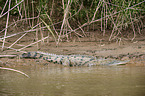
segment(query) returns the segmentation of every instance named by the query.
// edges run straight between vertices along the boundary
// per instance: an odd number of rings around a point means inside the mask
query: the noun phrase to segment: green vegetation
[[[132,35],[132,39],[133,41],[136,35],[137,34],[141,34],[140,30],[144,27],[145,7],[145,0],[112,0],[1,0],[0,2],[2,6],[0,8],[1,13],[0,15],[0,19],[5,18],[6,18],[6,25],[4,29],[0,29],[1,36],[0,39],[3,42],[2,49],[4,48],[5,40],[7,38],[11,37],[15,34],[12,34],[8,37],[7,33],[7,29],[17,23],[25,22],[25,24],[27,27],[24,32],[22,36],[19,38],[11,45],[7,48],[10,48],[15,44],[28,33],[31,32],[35,32],[36,36],[37,43],[41,41],[45,42],[44,41],[44,39],[48,39],[46,37],[52,36],[55,40],[56,44],[58,44],[64,37],[66,41],[68,41],[71,35],[72,34],[73,34],[79,38],[81,37],[85,37],[86,35],[85,31],[94,31],[97,29],[99,29],[104,37],[106,33],[106,29],[113,30],[109,33],[110,35],[109,41],[116,39],[119,36],[124,36],[121,34],[127,34],[122,31],[127,30],[129,30]],[[13,16],[18,17],[16,18],[14,23],[9,24],[9,22],[12,18],[9,16]],[[100,27],[93,27],[98,25],[98,23]],[[47,30],[47,32],[45,31],[43,30]],[[40,32],[40,34],[37,33]]]

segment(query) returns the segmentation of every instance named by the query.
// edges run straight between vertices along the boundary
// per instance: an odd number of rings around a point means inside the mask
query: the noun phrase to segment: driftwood
[[[28,75],[21,71],[14,69],[10,68],[0,67],[0,69],[13,71],[21,74],[26,76],[26,77],[30,78]],[[9,57],[10,58],[18,56],[16,55],[0,55],[0,59],[1,58]]]
[[[20,73],[20,74],[24,75],[29,78],[30,78],[28,75],[21,71],[10,68],[8,68],[0,67],[0,69],[13,71],[16,72]]]
[[[0,55],[0,58],[5,57],[16,57],[18,55]]]

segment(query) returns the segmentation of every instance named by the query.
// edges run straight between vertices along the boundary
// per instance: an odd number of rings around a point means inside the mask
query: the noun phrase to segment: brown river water
[[[29,78],[28,78],[18,73],[6,70],[0,70],[0,96],[145,96],[145,67],[140,67],[120,66],[115,66],[107,67],[109,66],[83,67],[73,67],[69,68],[69,67],[51,66],[47,66],[39,67],[41,66],[36,66],[32,68],[20,67],[14,69],[16,69],[20,70],[26,73],[31,77]]]

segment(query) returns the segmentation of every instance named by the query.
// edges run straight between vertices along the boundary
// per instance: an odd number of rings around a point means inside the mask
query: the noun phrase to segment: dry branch
[[[10,9],[8,9],[8,11],[3,14],[0,15],[0,19],[1,18],[8,13],[13,9],[23,2],[25,0],[23,0],[21,1],[15,5],[15,6]],[[10,1],[9,0],[9,2],[10,2]]]
[[[5,38],[7,34],[7,29],[8,25],[9,21],[8,23],[9,19],[9,11],[7,15],[7,16],[6,29],[4,35],[3,43],[2,46],[2,50],[3,50],[5,42]],[[9,6],[8,11],[10,9],[11,1],[11,0],[9,2]]]
[[[11,57],[16,57],[18,55],[0,55],[0,58]]]
[[[17,51],[21,51],[23,49],[35,44],[48,38],[50,36],[48,36],[44,38],[40,40],[39,40],[36,42],[30,44],[24,47],[17,50]]]
[[[15,69],[9,68],[0,67],[0,69],[13,71],[21,74],[29,78],[30,78],[28,75],[21,71]]]

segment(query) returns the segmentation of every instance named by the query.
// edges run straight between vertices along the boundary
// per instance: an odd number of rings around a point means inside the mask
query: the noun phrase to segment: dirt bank
[[[40,51],[57,54],[68,55],[76,54],[87,55],[99,57],[110,58],[114,58],[123,60],[127,59],[131,60],[131,64],[129,65],[136,66],[144,66],[145,64],[145,39],[143,38],[139,38],[134,41],[135,42],[125,41],[121,41],[120,43],[116,42],[80,42],[61,42],[57,48],[55,42],[51,42],[47,44],[40,44],[38,49],[36,45],[35,45],[25,49],[24,51]],[[26,64],[32,65],[32,63],[36,62],[37,61],[29,60],[25,61],[17,58],[10,59],[6,58],[0,58],[1,66],[6,65],[10,66],[13,65],[28,65]],[[4,50],[6,51],[1,51],[1,54],[19,54],[19,52],[16,53],[14,50]],[[46,63],[48,62],[43,61],[42,64]],[[30,63],[31,61],[31,64]]]

